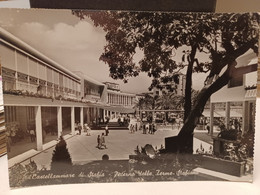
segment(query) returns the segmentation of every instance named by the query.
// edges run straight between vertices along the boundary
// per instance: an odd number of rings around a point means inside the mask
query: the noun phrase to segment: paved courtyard
[[[174,136],[178,134],[178,129],[174,130],[158,130],[154,135],[148,134],[144,134],[140,131],[133,133],[129,133],[129,131],[111,130],[109,136],[105,136],[106,140],[107,149],[97,149],[97,136],[104,132],[100,130],[94,130],[91,132],[91,136],[86,136],[86,134],[72,136],[66,139],[68,149],[74,164],[83,164],[90,161],[97,160],[101,160],[103,155],[105,154],[109,155],[110,160],[128,159],[130,154],[134,154],[134,151],[137,146],[142,147],[146,145],[146,144],[150,144],[154,147],[161,148],[162,144],[164,147],[164,137]],[[9,166],[16,163],[20,161],[27,165],[30,159],[36,162],[39,169],[44,168],[49,169],[54,148],[55,143],[52,143],[52,146],[45,150],[39,153],[33,153],[36,151],[28,151],[26,158],[28,160],[23,160],[23,156],[26,156],[26,154],[17,157],[9,160]],[[203,145],[204,149],[209,150],[210,145],[205,142],[199,140],[194,137],[194,151],[202,145]]]

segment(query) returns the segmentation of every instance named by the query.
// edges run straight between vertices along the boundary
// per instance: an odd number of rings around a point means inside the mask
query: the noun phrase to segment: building
[[[256,89],[257,78],[257,71],[253,71],[242,76],[231,80],[228,85],[224,87],[212,95],[210,101],[210,125],[211,133],[213,133],[213,127],[215,123],[216,118],[222,118],[225,125],[226,129],[230,129],[235,120],[236,121],[239,122],[239,126],[237,130],[241,130],[243,134],[249,131],[254,131],[255,125],[256,100],[257,88]],[[251,65],[257,63],[257,56],[253,53],[248,53],[238,58],[237,63],[237,67]]]
[[[90,123],[96,122],[99,117],[98,109],[103,107],[102,100],[107,98],[104,94],[105,85],[85,76],[83,78],[67,69],[63,66],[52,60],[5,30],[0,27],[0,62],[2,66],[3,87],[6,129],[8,136],[8,147],[9,153],[8,157],[11,158],[31,149],[39,150],[43,150],[46,144],[57,139],[60,135],[67,136],[75,134],[75,123],[78,122],[82,125],[87,122]]]
[[[106,85],[94,79],[87,75],[86,75],[79,71],[75,71],[74,73],[78,75],[81,79],[81,83],[80,90],[81,98],[80,96],[81,101],[93,106],[91,106],[84,108],[86,109],[84,117],[84,121],[85,121],[92,126],[94,126],[101,122],[101,118],[103,122],[104,117],[104,109],[107,105],[107,90]]]
[[[134,107],[136,103],[136,94],[129,93],[123,92],[120,89],[120,88],[119,84],[110,82],[104,82],[105,86],[106,84],[107,91],[107,95],[106,102],[108,106],[105,111],[104,115],[106,116],[110,116],[117,117],[118,114],[122,114],[133,113],[135,112]]]
[[[153,95],[156,96],[160,96],[165,93],[172,92],[176,93],[176,95],[179,95],[184,96],[185,94],[185,93],[186,75],[179,73],[179,74],[175,76],[175,81],[173,81],[163,84],[162,83],[160,88],[153,88]]]
[[[82,124],[87,123],[94,128],[98,127],[99,123],[103,122],[106,116],[115,117],[120,113],[134,113],[133,107],[135,104],[135,94],[121,92],[118,84],[106,82],[102,83],[78,71],[72,72],[60,64],[52,60],[18,38],[14,36],[0,27],[0,62],[2,69],[5,117],[5,124],[8,137],[7,146],[9,152],[8,158],[14,157],[29,150],[34,149],[40,151],[47,147],[48,143],[55,141],[61,136],[70,136],[75,134],[76,124]]]

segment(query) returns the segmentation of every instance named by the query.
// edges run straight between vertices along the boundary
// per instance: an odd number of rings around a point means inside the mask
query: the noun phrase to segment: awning
[[[242,117],[242,109],[241,111],[237,110],[230,110],[230,117],[237,117],[235,118],[239,117]],[[226,115],[226,112],[224,111],[214,111],[214,117],[224,117],[225,119]],[[210,110],[204,110],[203,115],[203,116],[208,117],[210,117]]]

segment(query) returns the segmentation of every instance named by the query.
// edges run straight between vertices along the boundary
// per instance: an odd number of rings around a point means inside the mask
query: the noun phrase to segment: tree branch
[[[255,71],[257,71],[258,64],[256,63],[257,64],[247,65],[242,67],[236,68],[232,71],[231,77],[234,78],[242,76],[244,74],[249,73]]]

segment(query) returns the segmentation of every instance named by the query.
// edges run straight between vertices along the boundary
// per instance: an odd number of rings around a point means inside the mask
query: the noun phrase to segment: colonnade
[[[118,94],[108,93],[108,103],[112,105],[117,105],[132,106],[133,104],[133,97],[121,94]]]
[[[42,149],[43,151],[43,140],[42,117],[42,109],[41,111],[42,106],[35,106],[35,118],[36,130],[36,134],[37,150],[41,151]],[[63,131],[62,126],[62,106],[57,106],[57,121],[58,137],[60,137],[61,136]],[[74,135],[75,133],[75,107],[70,107],[71,111],[71,134]],[[80,109],[80,123],[82,127],[84,123],[84,117],[83,108],[85,107],[79,107]]]
[[[242,104],[242,122],[241,126],[242,134],[249,130],[249,123],[253,123],[255,121],[250,121],[254,118],[252,117],[250,117],[250,115],[252,116],[255,114],[253,113],[249,113],[251,112],[249,108],[249,104],[251,103],[252,104],[254,102],[250,101],[243,101]],[[225,116],[222,117],[225,117],[225,126],[227,130],[230,129],[231,108],[231,102],[226,102],[225,105]],[[214,118],[215,104],[217,103],[210,103],[210,133],[212,137],[214,131],[213,129],[214,125]]]

